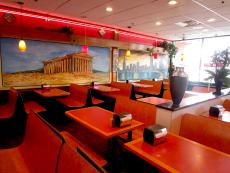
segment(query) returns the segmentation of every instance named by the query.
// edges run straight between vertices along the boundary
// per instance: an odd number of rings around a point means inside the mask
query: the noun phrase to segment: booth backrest
[[[17,91],[18,90],[16,90],[13,88],[12,88],[9,90],[7,102],[6,104],[1,106],[0,109],[1,107],[0,114],[0,119],[7,118],[9,118],[13,116],[16,110],[17,104],[18,95],[19,95]]]
[[[116,100],[114,112],[116,113],[125,112],[131,113],[133,118],[134,119],[144,123],[144,126],[155,124],[156,118],[156,109],[155,105],[152,105],[138,101],[132,100],[126,97],[118,97]]]
[[[193,115],[191,114],[185,114],[182,118],[181,122],[180,131],[180,135],[187,138],[200,143],[216,149],[224,152],[230,154],[230,123],[225,122],[215,119],[209,117]]]
[[[76,149],[72,148],[71,146],[64,143],[61,150],[60,157],[58,163],[58,168],[57,173],[98,173],[99,171],[94,167],[77,152]]]
[[[192,91],[197,92],[204,93],[215,92],[216,91],[215,88],[210,88],[203,86],[193,86]]]
[[[223,106],[224,107],[226,111],[230,111],[230,99],[226,99],[225,101],[224,99]]]
[[[35,173],[55,173],[56,171],[57,162],[62,144],[62,140],[47,124],[34,113],[30,112],[28,116],[26,131],[23,142],[19,147],[19,149],[24,160],[30,172]]]
[[[74,98],[73,99],[85,104],[86,104],[89,93],[89,89],[90,90],[88,87],[79,85],[77,84],[71,84],[70,87],[69,91],[70,93],[70,97]]]
[[[164,90],[163,97],[164,99],[168,99],[171,100],[172,99],[170,89],[166,89],[168,90]]]
[[[145,80],[140,80],[139,84],[140,83],[143,84],[152,85],[152,87],[148,87],[143,90],[148,90],[153,92],[154,93],[159,93],[160,95],[161,91],[163,82],[162,80],[157,81]]]
[[[111,87],[118,88],[121,90],[117,93],[120,93],[118,94],[123,96],[130,97],[131,96],[132,88],[132,84],[128,83],[115,82],[111,82]]]

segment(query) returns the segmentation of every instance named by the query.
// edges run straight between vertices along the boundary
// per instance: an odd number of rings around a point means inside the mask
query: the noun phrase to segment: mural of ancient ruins
[[[74,73],[73,72],[81,74],[92,74],[92,57],[84,53],[80,53],[75,53],[67,55],[66,55],[63,57],[57,57],[57,58],[46,61],[43,61],[44,67],[44,74],[65,73],[64,72]]]
[[[19,52],[17,47],[18,41],[17,39],[5,38],[1,38],[0,41],[1,47],[2,69],[2,81],[4,86],[22,86],[48,84],[61,85],[65,85],[71,83],[79,83],[84,84],[89,83],[93,81],[100,83],[105,83],[110,81],[110,48],[92,47],[88,47],[88,53],[82,53],[81,46],[77,45],[73,45],[58,43],[39,41],[26,40],[27,46],[26,52]]]

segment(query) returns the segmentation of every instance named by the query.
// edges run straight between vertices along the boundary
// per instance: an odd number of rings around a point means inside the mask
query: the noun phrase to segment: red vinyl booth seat
[[[197,142],[203,144],[221,151],[230,154],[230,123],[207,117],[203,116],[199,116],[190,114],[186,114],[182,117],[180,131],[180,135],[187,138]]]
[[[90,92],[88,87],[83,86],[75,84],[71,84],[69,89],[70,95],[68,97],[62,98],[58,98],[57,101],[65,106],[70,108],[74,107],[78,108],[83,107],[87,105],[87,103],[89,96]]]
[[[162,86],[163,82],[162,80],[158,81],[142,80],[141,79],[139,83],[143,84],[152,85],[152,87],[143,88],[139,88],[135,89],[135,92],[140,93],[151,95],[160,95],[161,93]]]
[[[143,123],[145,123],[144,124],[143,128],[147,126],[155,124],[156,120],[156,106],[154,105],[152,105],[138,101],[133,100],[126,97],[118,97],[116,100],[114,112],[117,113],[123,112],[127,112],[132,114],[132,118]],[[142,133],[142,129],[138,129],[133,131],[133,136],[134,140],[136,138],[142,137],[143,131]]]
[[[204,87],[200,86],[193,86],[192,91],[197,92],[204,93],[215,92],[216,91],[215,88],[210,88],[206,87],[202,86]]]
[[[61,138],[56,135],[39,117],[34,114],[36,113],[31,112],[28,117],[25,136],[24,137],[23,143],[19,146],[15,148],[9,149],[0,149],[0,172],[3,173],[24,173],[28,172],[35,173],[56,173],[56,166],[60,148],[61,148],[62,142]]]
[[[28,101],[24,103],[26,113],[27,113],[28,115],[31,110],[36,113],[43,112],[47,110],[36,102],[34,101]]]
[[[0,149],[0,173],[59,173],[88,172],[92,173],[97,172],[105,172],[101,167],[96,165],[90,158],[86,159],[82,157],[84,153],[80,155],[78,151],[66,143],[65,142],[63,137],[52,127],[48,124],[34,112],[30,112],[28,116],[26,131],[24,138],[23,143],[17,147],[8,149]]]
[[[57,173],[98,173],[99,171],[85,160],[76,150],[69,145],[65,143],[64,143],[61,149],[60,157],[58,163],[58,168]],[[104,171],[98,167],[100,170],[100,172],[106,172]]]
[[[12,117],[14,115],[16,108],[17,101],[18,95],[18,94],[17,90],[16,90],[12,88],[9,91],[7,103],[3,105],[0,105],[0,119],[6,119]]]
[[[230,111],[230,99],[226,99],[225,101],[224,99],[223,106],[224,107],[226,111]]]
[[[132,84],[128,83],[116,82],[111,82],[110,86],[116,88],[120,89],[120,91],[113,92],[109,93],[103,93],[107,96],[111,97],[116,98],[120,96],[126,97],[130,98],[132,93]]]

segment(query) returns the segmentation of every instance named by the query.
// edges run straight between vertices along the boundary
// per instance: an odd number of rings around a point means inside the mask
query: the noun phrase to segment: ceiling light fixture
[[[18,44],[18,48],[20,52],[25,52],[27,47],[26,44],[25,40],[23,38],[23,22],[22,17],[24,16],[20,16],[21,20],[20,18],[21,22],[20,20],[20,39]],[[25,3],[19,2],[18,3],[20,6],[22,12],[22,5]]]
[[[162,23],[158,21],[158,22],[155,23],[156,26],[158,26],[162,25]]]
[[[113,10],[113,8],[111,7],[107,7],[106,10],[108,12],[112,12]]]
[[[210,18],[206,21],[209,22],[211,22],[209,23],[216,21],[216,19],[214,18]]]
[[[178,2],[175,0],[171,0],[167,2],[169,3],[167,4],[172,5],[176,5]]]

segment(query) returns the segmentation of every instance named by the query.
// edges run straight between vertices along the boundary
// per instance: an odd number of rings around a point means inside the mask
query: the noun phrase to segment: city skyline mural
[[[169,60],[168,56],[163,54],[159,54],[157,59],[155,59],[147,52],[135,51],[131,51],[131,56],[129,57],[126,56],[126,50],[119,50],[118,67],[118,80],[122,81],[125,80],[130,80],[151,79],[160,79],[167,78],[168,74],[168,66]]]
[[[41,41],[26,40],[27,46],[26,52],[19,52],[18,47],[18,39],[6,38],[1,38],[2,75],[3,81],[3,86],[26,86],[30,85],[53,84],[85,83],[88,83],[94,81],[103,83],[110,81],[110,48],[105,48],[89,46],[87,54],[81,53],[81,45],[73,45],[60,43]]]

